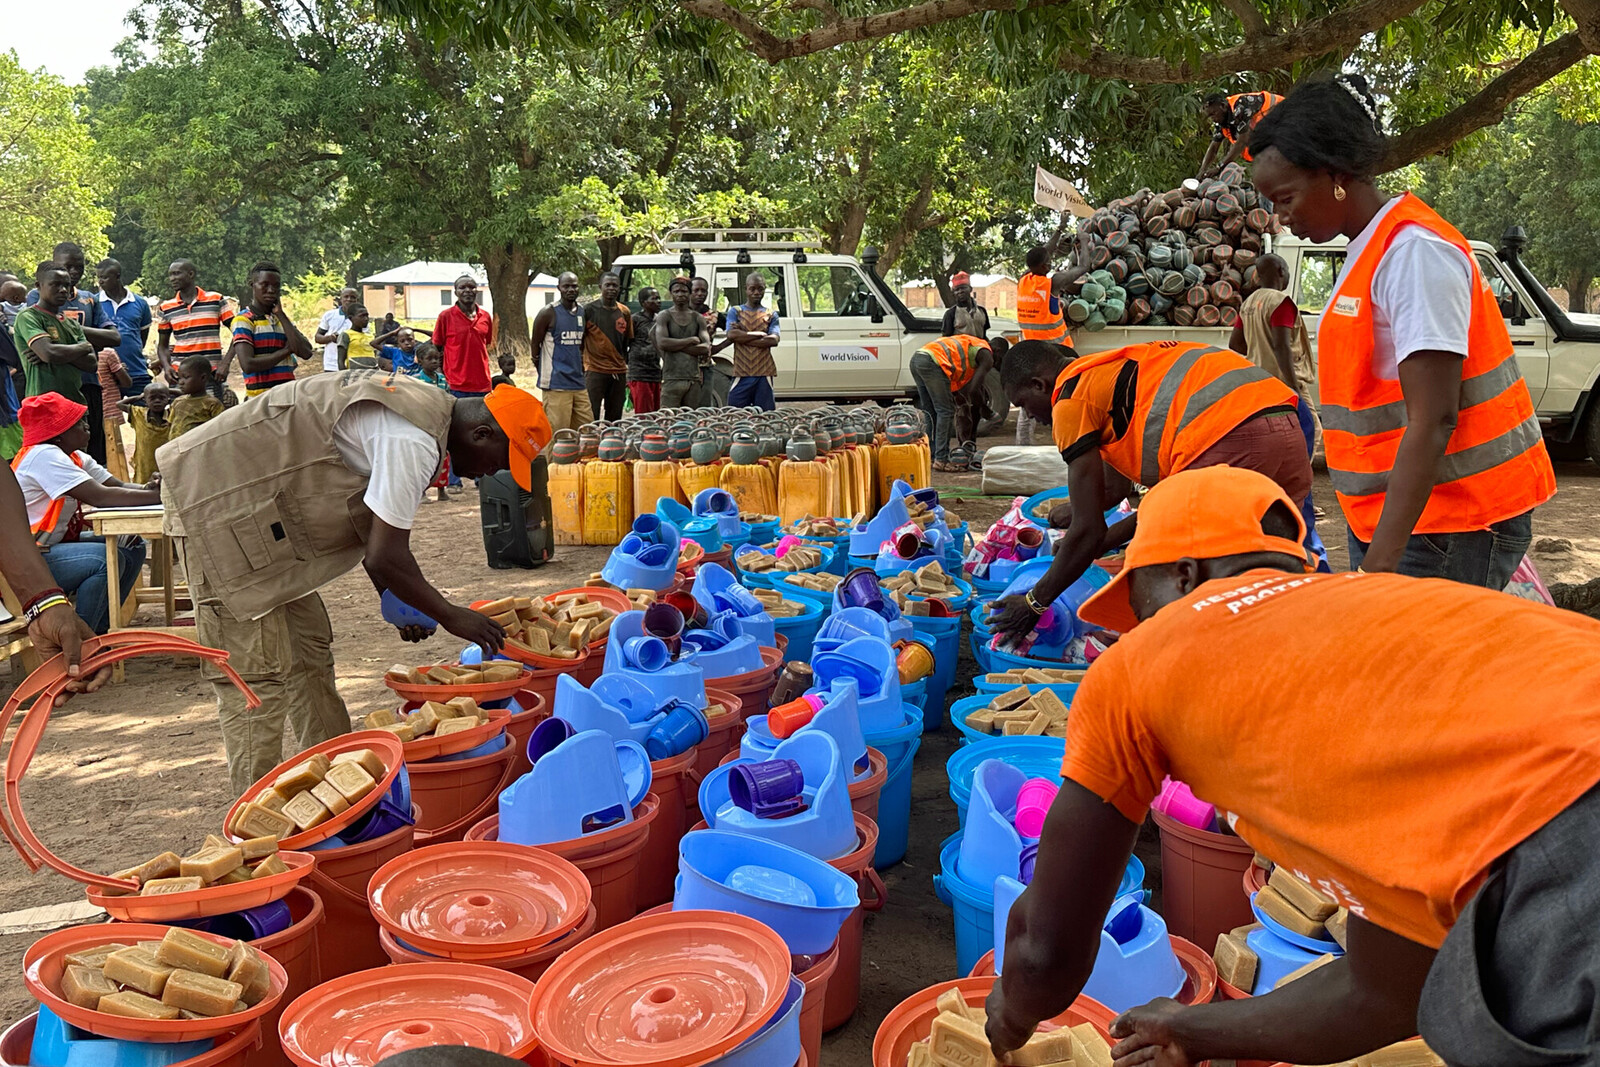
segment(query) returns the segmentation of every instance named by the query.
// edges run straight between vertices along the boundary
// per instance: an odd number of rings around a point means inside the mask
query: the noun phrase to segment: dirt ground
[[[80,866],[106,872],[130,865],[164,849],[186,850],[217,829],[230,799],[211,693],[192,662],[131,661],[127,681],[58,709],[21,791],[30,824],[57,853]],[[939,979],[956,976],[951,912],[932,893],[940,843],[958,828],[943,766],[957,744],[949,726],[924,736],[915,764],[910,849],[904,862],[883,873],[889,904],[867,922],[860,1010],[852,1022],[825,1039],[825,1063],[867,1064],[876,1025],[899,1000]],[[555,562],[537,571],[492,571],[483,561],[475,493],[469,489],[455,499],[423,505],[413,538],[423,570],[449,598],[462,602],[481,597],[543,593],[579,585],[604,560],[605,548],[560,548]],[[334,625],[340,689],[353,716],[396,703],[380,679],[390,664],[448,658],[462,643],[442,632],[420,647],[405,644],[378,616],[377,596],[359,570],[338,580],[322,591]],[[1535,556],[1547,581],[1581,583],[1600,577],[1600,467],[1559,465],[1560,494],[1535,516]],[[0,898],[8,910],[83,899],[80,887],[51,871],[32,874],[8,851],[0,850]],[[0,1019],[6,1026],[33,1006],[20,978],[21,956],[39,934],[0,935],[0,990]],[[940,476],[957,509],[978,532],[1003,513],[1010,499],[977,497],[978,476]],[[1338,569],[1345,565],[1345,531],[1325,475],[1319,475],[1315,495],[1330,516],[1318,524]],[[1149,829],[1139,848],[1154,887],[1159,885],[1159,858]],[[974,666],[964,639],[958,681],[949,699],[968,694]],[[0,669],[0,693],[8,693],[16,679]],[[1012,443],[1009,428],[983,446]],[[147,607],[141,622],[158,622]]]

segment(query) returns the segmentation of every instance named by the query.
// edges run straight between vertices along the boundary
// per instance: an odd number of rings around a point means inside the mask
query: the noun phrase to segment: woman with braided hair
[[[1345,263],[1321,320],[1317,341],[1320,403],[1329,473],[1349,527],[1351,564],[1357,569],[1446,578],[1495,589],[1503,588],[1531,542],[1531,510],[1554,495],[1555,479],[1526,385],[1518,369],[1503,318],[1465,237],[1411,192],[1392,198],[1374,183],[1388,149],[1375,98],[1360,74],[1341,74],[1305,81],[1261,119],[1250,137],[1255,183],[1293,233],[1314,243],[1349,237]]]

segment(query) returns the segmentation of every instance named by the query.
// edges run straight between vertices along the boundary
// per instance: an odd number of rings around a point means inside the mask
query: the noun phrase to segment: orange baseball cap
[[[1136,531],[1128,547],[1121,573],[1081,605],[1079,617],[1095,626],[1126,633],[1139,623],[1130,603],[1129,575],[1139,567],[1172,563],[1185,558],[1201,560],[1248,553],[1273,552],[1306,559],[1304,522],[1293,502],[1276,482],[1259,472],[1222,465],[1180,471],[1152,487],[1138,508]],[[1297,541],[1266,534],[1261,527],[1266,512],[1276,503],[1283,503],[1296,519]]]
[[[524,491],[532,491],[531,466],[551,440],[553,433],[542,403],[530,393],[510,385],[500,384],[484,399],[489,411],[509,440],[509,467],[515,481]]]

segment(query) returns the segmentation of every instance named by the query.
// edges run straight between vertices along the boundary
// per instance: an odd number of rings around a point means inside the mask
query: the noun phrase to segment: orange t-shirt
[[[1260,570],[1208,583],[1131,631],[1094,663],[1073,701],[1063,773],[1141,823],[1168,773],[1228,814],[1237,834],[1261,853],[1322,887],[1358,916],[1422,944],[1438,947],[1492,864],[1600,781],[1600,621],[1455,582],[1386,575],[1297,575]]]
[[[1078,380],[1071,397],[1058,400],[1052,407],[1052,430],[1055,443],[1067,462],[1106,443],[1120,438],[1127,430],[1133,416],[1137,389],[1137,364],[1128,359],[1091,368],[1075,376]],[[1056,384],[1058,390],[1068,375],[1064,370]],[[1128,477],[1137,477],[1139,472],[1124,472]]]

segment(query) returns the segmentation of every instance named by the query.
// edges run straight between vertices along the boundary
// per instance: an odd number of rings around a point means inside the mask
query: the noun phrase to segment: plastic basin
[[[823,861],[792,848],[746,835],[708,829],[687,834],[679,844],[679,878],[673,908],[730,911],[761,921],[783,937],[792,955],[816,955],[830,951],[843,924],[861,902],[855,880]]]
[[[1029,778],[1041,778],[1061,783],[1060,773],[1065,751],[1065,738],[1022,736],[1004,737],[988,735],[982,739],[958,748],[947,761],[947,777],[949,781],[949,794],[957,809],[960,822],[964,826],[971,795],[972,780],[979,764],[989,759],[996,759],[1019,769]]]
[[[594,932],[597,922],[597,912],[592,902],[586,910],[585,918],[576,929],[564,937],[526,954],[473,961],[480,964],[506,970],[535,982],[559,955],[588,937]],[[392,962],[398,964],[408,963],[445,962],[439,958],[419,951],[399,940],[389,930],[380,930],[380,943]]]
[[[960,990],[970,1006],[982,1008],[996,980],[992,977],[968,977],[940,983],[913,995],[890,1011],[877,1030],[873,1044],[873,1067],[905,1067],[913,1044],[928,1037],[938,1011],[936,1004],[938,997],[951,988]],[[1087,1022],[1093,1024],[1102,1037],[1110,1040],[1109,1027],[1116,1014],[1089,998],[1080,996],[1063,1014],[1049,1021],[1053,1027],[1070,1026]]]

